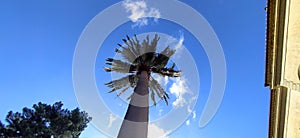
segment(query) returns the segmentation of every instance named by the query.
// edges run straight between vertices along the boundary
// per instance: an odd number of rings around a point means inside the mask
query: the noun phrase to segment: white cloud
[[[160,14],[159,10],[155,8],[151,8],[147,7],[147,5],[145,1],[139,1],[129,0],[125,0],[123,3],[123,5],[127,12],[130,12],[130,15],[128,17],[132,22],[137,23],[133,26],[143,26],[148,24],[148,19],[145,17],[154,17],[154,21],[157,22],[157,19],[160,18]]]
[[[159,109],[159,111],[158,115],[161,116],[162,115],[163,109]]]
[[[186,104],[186,100],[183,98],[184,97],[179,95],[176,100],[172,103],[175,108],[178,107],[182,107]]]
[[[187,108],[188,113],[191,113],[192,111],[191,106],[190,108],[190,104]]]
[[[102,138],[107,136],[103,134],[95,127],[95,126],[90,123],[89,123],[82,133],[81,132],[80,138],[97,138],[101,137]]]
[[[196,113],[195,109],[194,111],[193,111],[190,106],[189,104],[187,108],[188,113],[191,113],[192,115],[192,119],[194,119],[195,120],[197,116]],[[191,102],[197,99],[198,98],[192,97],[189,101]]]
[[[163,80],[164,81],[161,76],[155,73],[150,74],[152,75],[152,79],[155,79],[159,84],[163,84]]]
[[[164,87],[166,87],[169,81],[169,80],[168,76],[165,76],[164,79]]]
[[[154,73],[152,74],[151,74],[153,79],[154,79],[160,84],[162,84],[160,85],[164,88],[166,88],[166,87],[169,82],[169,78],[167,76],[163,77],[155,73]]]
[[[171,40],[172,45],[171,43],[172,46],[173,44],[173,49],[177,50],[176,51],[175,53],[171,58],[175,60],[177,60],[175,59],[179,60],[183,57],[180,56],[184,55],[185,49],[186,51],[184,44],[183,46],[184,39],[185,41],[184,35],[181,31],[179,32],[180,36],[179,39]]]
[[[170,93],[175,95],[176,96],[176,100],[172,103],[175,108],[178,107],[183,107],[186,103],[186,101],[184,97],[182,96],[188,92],[187,89],[186,85],[185,81],[186,82],[184,78],[182,77],[180,78],[176,78],[175,80],[169,89]]]
[[[167,138],[166,133],[167,135],[167,132],[161,128],[154,124],[149,124],[148,129],[148,138]]]
[[[191,125],[190,124],[190,120],[187,120],[186,123],[187,126]]]
[[[196,116],[196,112],[195,111],[191,111],[188,107],[188,112],[191,113],[192,113],[192,119],[195,120]],[[185,122],[187,126],[189,126],[191,122],[191,120],[189,119]]]
[[[113,114],[110,114],[109,118],[109,122],[107,127],[110,128],[111,128],[111,127],[113,123],[116,119],[116,116],[115,118]]]
[[[183,46],[184,38],[183,34],[181,34],[177,44],[175,45],[175,49],[176,51],[180,50]]]
[[[192,114],[193,114],[192,118],[195,119],[196,117],[196,111],[193,111]]]

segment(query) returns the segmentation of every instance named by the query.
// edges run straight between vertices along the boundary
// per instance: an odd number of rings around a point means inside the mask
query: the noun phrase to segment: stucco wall
[[[286,42],[286,55],[284,69],[284,84],[288,89],[287,115],[287,120],[285,129],[286,133],[285,137],[288,138],[299,138],[300,136],[300,81],[298,75],[298,68],[300,64],[300,7],[300,0],[287,0],[290,2],[289,5],[288,11],[287,30],[286,35],[287,33]]]
[[[297,83],[300,84],[300,83],[298,75],[298,68],[300,64],[300,13],[300,0],[290,0],[290,4],[289,13],[288,11],[289,16],[287,24],[288,25],[287,30],[287,39],[286,46],[287,44],[286,50],[286,54],[285,73],[285,80],[292,81],[293,83]]]
[[[287,125],[287,130],[286,128],[287,133],[286,138],[299,138],[300,136],[300,102],[300,92],[292,90],[289,93],[289,101],[288,103],[289,105],[287,117],[288,122],[286,123]]]

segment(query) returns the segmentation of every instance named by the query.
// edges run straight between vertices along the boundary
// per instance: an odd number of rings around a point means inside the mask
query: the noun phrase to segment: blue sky
[[[209,23],[218,37],[225,55],[227,71],[226,87],[222,103],[214,117],[205,127],[199,129],[199,120],[209,94],[211,82],[211,76],[208,58],[202,46],[190,32],[179,24],[160,18],[156,12],[152,13],[158,19],[147,18],[147,24],[142,20],[133,20],[119,26],[110,33],[101,46],[98,52],[95,64],[95,77],[99,93],[114,114],[123,116],[126,106],[124,101],[116,98],[116,94],[107,94],[108,89],[102,84],[109,81],[110,75],[103,72],[104,58],[114,56],[114,49],[125,35],[141,34],[149,32],[158,32],[166,34],[178,40],[184,38],[183,45],[191,54],[194,59],[199,72],[200,82],[199,95],[195,106],[190,115],[177,130],[170,134],[169,138],[194,137],[219,138],[266,137],[268,133],[269,93],[268,88],[264,88],[265,46],[266,12],[264,11],[265,1],[218,0],[214,1],[204,0],[199,1],[183,0],[180,1],[190,6],[203,16]],[[0,1],[0,91],[1,95],[0,102],[0,118],[3,122],[8,110],[19,111],[25,106],[29,107],[40,101],[51,104],[57,101],[62,101],[65,107],[71,109],[79,106],[73,86],[72,73],[72,67],[74,52],[80,36],[91,20],[105,9],[121,1],[114,1],[94,0],[88,1],[54,0],[42,2],[37,0],[21,1]],[[150,117],[158,117],[160,110],[163,116],[175,106],[171,105],[166,106],[161,101],[157,107],[151,107]],[[80,137],[106,137],[90,125]],[[193,23],[195,18],[187,17],[182,19]],[[124,6],[124,14],[128,17],[133,14],[129,11],[126,11]],[[176,94],[172,94],[171,103],[176,101]],[[120,17],[117,13],[111,19]],[[148,5],[148,13],[150,12],[152,7]],[[105,24],[100,27],[106,28]],[[179,9],[178,12],[184,12]],[[155,9],[161,11],[163,9]],[[96,104],[93,108],[97,108]]]

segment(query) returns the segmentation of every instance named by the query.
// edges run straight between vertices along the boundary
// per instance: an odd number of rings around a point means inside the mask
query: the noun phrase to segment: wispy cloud
[[[190,124],[190,120],[187,120],[186,123],[187,126],[191,125]]]
[[[113,123],[116,119],[117,118],[112,115],[114,114],[110,114],[109,118],[109,122],[107,127],[110,128],[111,128],[111,127]]]
[[[166,134],[168,133],[163,129],[154,124],[149,124],[148,129],[148,138],[167,138]]]
[[[196,111],[192,111],[191,106],[190,108],[190,104],[187,108],[188,113],[191,113],[192,114],[192,118],[195,119],[196,117]],[[194,98],[189,99],[192,101],[196,99]]]
[[[176,96],[176,100],[171,104],[176,108],[177,107],[183,107],[186,103],[186,99],[185,101],[184,94],[185,94],[189,91],[187,91],[186,80],[183,78],[185,77],[180,77],[182,78],[176,78],[175,80],[169,89],[170,93],[174,94]]]
[[[169,80],[168,76],[165,76],[164,79],[164,84],[163,82],[164,86],[165,87],[166,87],[169,81]]]
[[[169,77],[167,76],[163,77],[157,74],[153,73],[154,74],[151,74],[154,79],[155,77],[155,79],[163,88],[167,88],[166,87],[169,82]]]
[[[159,111],[158,115],[161,116],[162,115],[163,109],[159,109]]]
[[[180,34],[179,38],[174,39],[170,40],[169,41],[170,44],[168,45],[172,45],[172,48],[176,50],[175,54],[170,58],[174,59],[181,59],[181,57],[183,54],[185,50],[185,48],[184,44],[183,44],[185,40],[184,35],[181,30],[180,32],[179,30],[179,36]]]
[[[145,1],[126,0],[125,0],[123,3],[123,5],[126,10],[126,12],[129,12],[130,14],[128,17],[131,21],[135,23],[133,27],[140,26],[148,25],[148,19],[145,17],[153,17],[155,22],[157,22],[157,19],[160,18],[160,13],[158,9],[154,8],[148,7]]]
[[[196,117],[196,111],[193,111],[192,114],[193,115],[192,118],[195,119]]]
[[[196,111],[191,111],[188,107],[188,112],[191,113],[192,113],[192,120],[195,120],[196,118]],[[189,119],[184,123],[188,126],[191,124],[191,119]]]
[[[191,113],[192,111],[191,106],[190,108],[190,104],[187,108],[188,113]]]
[[[183,46],[184,39],[184,35],[182,34],[181,34],[177,44],[175,45],[175,49],[176,51],[180,50]]]

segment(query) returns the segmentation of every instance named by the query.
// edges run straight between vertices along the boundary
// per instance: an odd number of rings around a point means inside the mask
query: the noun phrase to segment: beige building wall
[[[269,130],[269,138],[300,138],[300,78],[299,74],[300,60],[300,0],[268,0],[267,32],[267,40],[266,77],[265,85],[270,87],[271,91],[270,117]]]
[[[287,3],[287,11],[286,32],[286,53],[285,57],[286,61],[284,65],[284,81],[287,82],[285,81],[291,82],[296,85],[297,89],[299,90],[300,81],[298,75],[298,68],[300,64],[300,0],[289,0],[289,3]],[[284,84],[290,86],[288,87],[293,87],[286,84]]]
[[[289,95],[288,105],[289,105],[287,117],[286,136],[286,138],[300,138],[300,92],[298,91],[290,90]]]
[[[286,29],[286,47],[285,60],[282,85],[288,88],[287,105],[286,125],[285,129],[286,133],[286,138],[300,138],[300,82],[298,74],[298,70],[300,63],[300,0],[289,0],[287,3],[287,10],[286,14],[287,18]]]

